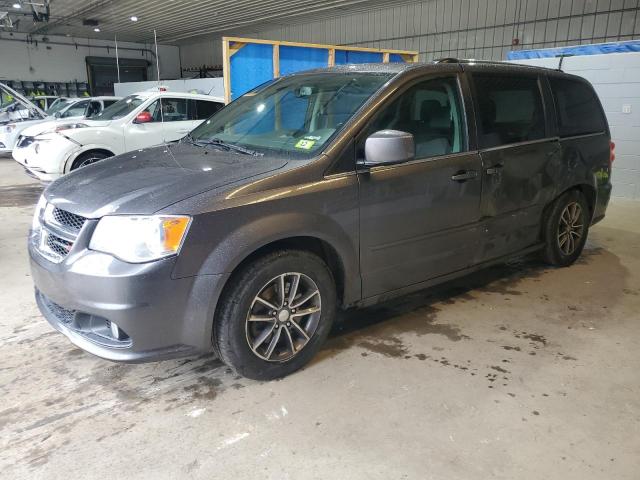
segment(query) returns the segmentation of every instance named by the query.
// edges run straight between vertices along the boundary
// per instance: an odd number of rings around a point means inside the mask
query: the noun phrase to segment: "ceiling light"
[[[21,9],[21,4],[19,3],[15,3],[11,6],[15,9]]]
[[[136,16],[131,16],[130,19],[131,21],[136,22],[138,21],[138,17]]]
[[[94,32],[100,32],[100,28],[94,28]]]

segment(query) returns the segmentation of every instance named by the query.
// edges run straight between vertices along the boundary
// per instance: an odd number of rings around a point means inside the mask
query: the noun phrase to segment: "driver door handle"
[[[462,171],[455,174],[451,177],[452,182],[453,181],[460,182],[464,182],[464,181],[476,178],[478,176],[478,172],[474,170],[469,170],[467,171]]]

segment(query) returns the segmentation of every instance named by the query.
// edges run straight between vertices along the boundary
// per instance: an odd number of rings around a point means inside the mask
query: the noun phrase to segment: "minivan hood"
[[[70,173],[52,183],[44,192],[46,199],[60,208],[88,218],[98,218],[110,214],[152,214],[170,205],[203,192],[265,174],[284,167],[288,163],[284,159],[250,156],[187,144],[171,144],[127,153],[108,159]]]

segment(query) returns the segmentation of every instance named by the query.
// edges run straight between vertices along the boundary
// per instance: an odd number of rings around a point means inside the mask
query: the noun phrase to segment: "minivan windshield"
[[[376,91],[393,76],[387,73],[336,72],[301,74],[281,78],[247,93],[214,115],[190,133],[189,140],[199,144],[225,144],[242,148],[262,154],[273,153],[296,157],[307,157],[319,151],[332,137]]]
[[[122,99],[106,108],[101,113],[91,118],[97,120],[113,120],[121,118],[129,114],[143,103],[147,99],[136,95],[131,95]]]

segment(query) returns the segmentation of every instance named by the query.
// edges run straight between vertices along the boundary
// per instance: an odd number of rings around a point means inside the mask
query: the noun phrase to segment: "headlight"
[[[41,228],[40,219],[47,204],[44,195],[41,195],[37,203],[33,217],[32,221],[31,230],[32,237],[38,236]]]
[[[189,216],[166,216],[162,215],[146,216],[130,216],[105,216],[99,222],[92,236],[89,247],[92,250],[108,253],[130,263],[142,263],[177,254],[181,247],[191,221]]]

